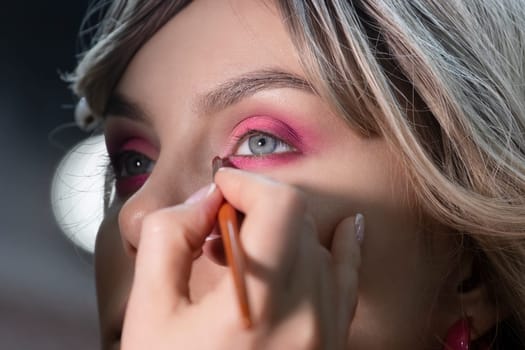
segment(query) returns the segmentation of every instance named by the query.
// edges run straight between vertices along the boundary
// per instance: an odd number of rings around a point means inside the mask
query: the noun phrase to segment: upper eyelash
[[[256,135],[263,135],[271,137],[275,139],[281,143],[288,144],[289,143],[283,140],[279,137],[268,132],[263,131],[256,129],[248,129],[246,132],[241,135],[235,135],[232,137],[232,141],[231,143],[235,145],[237,147],[240,141],[241,141],[251,136]]]
[[[120,151],[114,154],[108,155],[107,156],[107,162],[108,160],[107,168],[111,173],[112,178],[113,176],[113,180],[116,180],[117,176],[115,172],[116,164],[119,159],[123,154],[127,152],[131,152],[133,150],[128,150],[124,151]],[[141,152],[136,152],[139,153]]]
[[[241,141],[250,136],[257,134],[264,134],[272,137],[276,137],[272,135],[256,129],[248,129],[247,131],[240,135],[233,135],[232,138],[232,143],[236,145]]]

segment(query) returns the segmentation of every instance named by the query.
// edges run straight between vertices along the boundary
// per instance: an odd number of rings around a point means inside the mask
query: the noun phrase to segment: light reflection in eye
[[[53,179],[51,191],[51,199],[52,209],[56,220],[63,232],[74,244],[91,253],[94,251],[96,235],[104,214],[105,181],[108,158],[103,136],[95,136],[81,142],[65,155],[56,170]],[[113,191],[110,196],[115,196]]]
[[[145,155],[139,152],[133,151],[125,151],[120,154],[112,161],[115,175],[117,179],[121,178],[147,174],[152,172],[154,164],[154,162]]]

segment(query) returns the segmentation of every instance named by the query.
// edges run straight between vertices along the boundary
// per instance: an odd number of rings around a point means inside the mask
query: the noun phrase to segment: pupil
[[[266,144],[266,140],[264,138],[260,138],[258,141],[257,145],[260,147],[264,147]]]

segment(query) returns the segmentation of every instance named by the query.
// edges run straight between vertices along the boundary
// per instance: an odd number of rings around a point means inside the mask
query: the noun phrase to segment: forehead
[[[222,82],[240,74],[263,69],[278,69],[299,75],[303,75],[299,59],[277,8],[268,2],[259,0],[198,0],[191,3],[164,26],[141,48],[128,67],[116,89],[120,93],[138,99],[148,105],[153,105],[158,98],[169,96],[173,99],[179,96],[187,96],[187,91],[203,92]]]

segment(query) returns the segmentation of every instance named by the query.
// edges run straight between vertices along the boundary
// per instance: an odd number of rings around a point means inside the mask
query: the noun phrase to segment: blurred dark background
[[[96,303],[91,256],[80,251],[62,234],[54,221],[50,204],[50,187],[54,169],[72,142],[81,138],[81,133],[70,128],[55,134],[53,144],[49,138],[54,129],[73,120],[72,107],[75,101],[66,84],[61,81],[59,73],[71,71],[75,64],[80,24],[88,6],[88,0],[58,0],[52,1],[3,1],[0,12],[0,159],[2,166],[1,174],[0,239],[0,350],[18,349],[27,350],[98,349],[98,330],[96,322]]]

